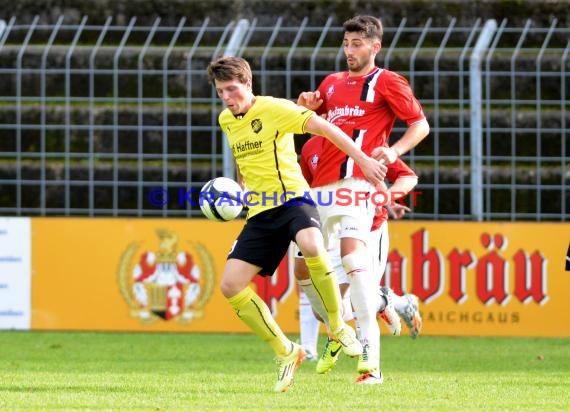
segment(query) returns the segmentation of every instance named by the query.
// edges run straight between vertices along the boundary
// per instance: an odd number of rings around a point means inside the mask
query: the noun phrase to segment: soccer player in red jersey
[[[377,311],[379,315],[385,322],[391,334],[399,335],[401,330],[400,317],[405,321],[413,338],[419,334],[422,320],[419,311],[418,300],[415,295],[407,294],[403,296],[396,295],[390,288],[384,287],[380,288],[379,284],[385,270],[389,245],[389,240],[387,224],[388,212],[394,218],[399,218],[410,209],[396,202],[391,199],[400,199],[414,187],[417,182],[417,175],[399,158],[395,163],[388,166],[386,179],[394,183],[391,188],[381,193],[385,197],[380,197],[378,202],[387,202],[385,207],[378,207],[371,230],[369,244],[370,256],[373,262],[373,273],[376,278],[377,298]],[[303,175],[311,187],[313,183],[312,178],[319,166],[328,167],[320,163],[323,138],[319,136],[314,136],[305,143],[302,149],[300,163]],[[336,273],[343,301],[344,312],[343,317],[345,321],[352,319],[353,312],[350,303],[350,295],[349,290],[350,280],[342,266],[340,249],[329,250],[331,261]],[[318,359],[318,363],[316,368],[318,373],[326,373],[334,366],[340,354],[340,345],[329,338],[322,356]],[[297,253],[295,261],[295,275],[297,276],[302,295],[304,290],[311,294],[310,281],[301,255]],[[367,383],[380,383],[381,377],[379,370],[376,374],[368,372],[361,375],[358,382]],[[301,334],[301,344],[304,345],[303,337],[311,336],[319,331],[310,331],[310,322],[300,322]],[[326,316],[317,304],[315,308],[319,318]],[[302,321],[301,311],[306,305],[302,307],[300,302],[300,321]],[[312,313],[304,313],[305,318],[312,315]],[[365,365],[361,362],[360,369]],[[367,367],[374,367],[373,363]]]
[[[343,44],[348,70],[328,75],[315,91],[301,93],[297,102],[323,116],[348,134],[364,152],[388,164],[394,163],[399,157],[413,148],[429,134],[429,126],[421,105],[403,75],[375,66],[375,57],[381,51],[383,30],[381,20],[372,16],[357,16],[343,23]],[[359,337],[366,351],[359,359],[358,371],[371,383],[381,383],[379,328],[376,319],[376,297],[377,285],[367,247],[369,236],[375,213],[375,206],[370,202],[356,200],[359,193],[372,193],[377,189],[367,181],[358,166],[343,153],[325,141],[319,162],[328,166],[317,169],[313,182],[314,192],[337,193],[339,189],[348,190],[355,194],[354,201],[342,204],[335,199],[327,206],[318,206],[326,241],[339,236],[342,264],[349,276],[351,285],[351,299],[360,328]],[[389,147],[388,142],[393,126],[398,117],[408,125],[403,135]],[[327,244],[329,251],[333,247]]]

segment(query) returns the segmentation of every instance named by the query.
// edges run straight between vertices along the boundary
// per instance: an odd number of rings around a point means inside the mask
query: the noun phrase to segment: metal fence
[[[280,17],[270,26],[261,26],[254,20],[233,21],[224,26],[212,26],[207,19],[198,27],[187,26],[184,18],[175,26],[164,26],[158,17],[151,26],[138,24],[135,17],[123,26],[108,18],[104,24],[90,25],[86,16],[78,23],[68,24],[62,16],[54,24],[41,24],[38,19],[20,25],[15,17],[0,24],[0,215],[53,216],[200,216],[200,211],[189,200],[208,178],[232,172],[230,154],[216,122],[221,107],[204,71],[210,59],[223,53],[241,55],[250,60],[254,73],[254,92],[295,99],[301,91],[314,89],[327,73],[343,70],[342,30],[331,17],[323,24],[313,24],[305,18],[300,25],[289,25]],[[397,27],[386,27],[378,64],[407,76],[431,123],[431,135],[404,159],[420,174],[417,190],[422,192],[411,219],[569,221],[569,182],[568,105],[570,30],[553,20],[549,27],[536,27],[530,19],[523,27],[510,27],[508,21],[476,21],[464,27],[451,18],[447,27],[434,27],[430,19],[421,27],[410,27],[404,18]],[[151,197],[159,187],[166,205]],[[397,138],[405,129],[397,122],[392,138]]]

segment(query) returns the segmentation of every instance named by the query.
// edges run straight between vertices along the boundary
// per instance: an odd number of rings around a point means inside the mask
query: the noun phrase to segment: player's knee
[[[356,250],[342,257],[342,264],[344,269],[349,276],[356,272],[367,269],[369,257],[365,250]]]
[[[230,283],[228,282],[224,282],[223,278],[220,285],[220,290],[225,298],[229,298],[235,295],[236,294],[232,293],[233,290]]]
[[[317,229],[312,227],[301,230],[298,232],[295,239],[298,246],[301,252],[304,257],[315,257],[320,255],[325,251],[324,242],[321,232]]]
[[[238,294],[242,290],[243,290],[245,286],[236,281],[230,277],[222,276],[220,285],[220,289],[225,298],[230,298]]]

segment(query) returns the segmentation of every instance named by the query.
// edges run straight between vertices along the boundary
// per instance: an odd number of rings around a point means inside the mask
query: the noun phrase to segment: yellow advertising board
[[[243,225],[243,221],[220,223],[202,220],[134,219],[36,218],[32,225],[32,329],[171,331],[245,331],[219,290],[219,281],[227,253],[233,241]]]
[[[245,332],[249,331],[237,318],[219,290],[220,279],[227,254],[244,221],[221,223],[198,219],[32,218],[32,330],[67,330]],[[420,297],[424,326],[422,333],[427,335],[570,336],[570,273],[563,270],[570,237],[570,225],[538,223],[390,222],[391,249],[384,281],[398,293],[414,293]],[[270,307],[283,329],[289,333],[298,333],[298,299],[290,262],[286,258],[272,278],[255,277],[254,287]]]
[[[570,272],[565,272],[565,262],[570,240],[570,224],[526,223],[426,222],[390,222],[391,251],[388,258],[390,267],[384,279],[398,294],[404,290],[416,294],[420,298],[425,334],[444,335],[537,336],[570,336]]]

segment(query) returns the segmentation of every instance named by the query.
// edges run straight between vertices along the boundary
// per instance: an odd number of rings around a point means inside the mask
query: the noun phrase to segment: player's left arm
[[[418,183],[418,176],[403,160],[397,159],[396,161],[388,166],[388,170],[386,178],[392,183],[391,187],[388,189],[391,193],[391,198],[394,200],[400,199],[409,193]]]
[[[397,179],[388,190],[391,194],[391,199],[396,200],[400,199],[407,195],[418,183],[418,177],[405,176],[407,177],[402,177]]]
[[[404,213],[412,211],[406,205],[400,202],[417,184],[418,180],[417,176],[404,176],[396,179],[390,188],[387,189],[387,198],[390,200],[384,206],[387,210],[390,216],[395,219],[400,219],[406,214]]]
[[[388,165],[388,171],[386,177],[387,180],[392,182],[392,185],[386,191],[390,200],[385,206],[391,216],[397,219],[402,217],[405,213],[411,210],[399,200],[406,196],[418,183],[418,177],[414,171],[401,159],[397,159],[394,163]]]
[[[400,139],[399,139],[390,147],[381,146],[374,149],[371,154],[375,159],[379,160],[383,159],[388,165],[394,162],[404,154],[408,152],[418,145],[429,133],[430,129],[428,121],[424,118],[408,126],[405,132]]]
[[[406,122],[407,128],[403,135],[390,147],[381,146],[374,149],[371,154],[375,158],[379,160],[382,159],[388,164],[392,164],[395,160],[415,147],[429,134],[430,127],[419,101],[414,95],[412,90],[407,80],[402,76],[396,73],[388,71],[382,74],[379,86],[381,94],[382,94],[390,107],[398,118]]]

